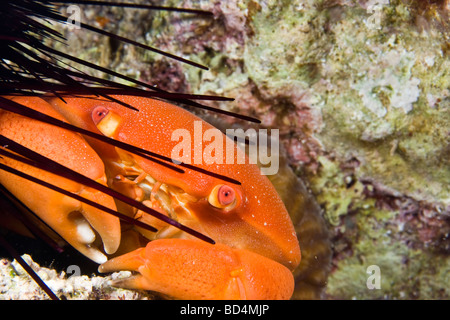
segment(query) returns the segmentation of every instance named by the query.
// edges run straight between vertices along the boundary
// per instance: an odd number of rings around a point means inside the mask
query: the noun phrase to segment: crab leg
[[[174,239],[159,239],[151,242],[145,247],[115,258],[106,262],[99,267],[99,272],[108,272],[120,270],[138,271],[139,275],[122,280],[118,280],[112,285],[121,287],[156,291],[178,299],[290,299],[294,289],[294,279],[291,271],[282,265],[265,257],[244,249],[234,249],[221,244],[212,245],[198,240]]]

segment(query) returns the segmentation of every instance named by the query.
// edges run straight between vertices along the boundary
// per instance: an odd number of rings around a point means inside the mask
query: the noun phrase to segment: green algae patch
[[[426,251],[411,248],[396,239],[388,232],[372,229],[368,230],[364,226],[373,226],[379,224],[366,218],[358,222],[358,226],[362,228],[360,236],[353,244],[354,254],[342,260],[337,264],[337,268],[329,275],[327,290],[332,298],[349,299],[444,299],[450,294],[447,285],[450,273],[450,260],[445,256],[432,254]],[[372,273],[368,267],[375,266],[379,268],[380,286],[376,288],[370,287]]]
[[[298,91],[303,91],[312,96],[310,107],[321,112],[323,123],[313,135],[324,145],[326,150],[332,150],[343,159],[356,156],[362,160],[361,174],[374,179],[400,192],[422,200],[448,202],[449,189],[448,129],[450,125],[448,92],[450,67],[448,58],[445,54],[445,33],[432,29],[424,33],[414,25],[414,12],[402,3],[381,1],[376,12],[376,21],[372,19],[375,12],[359,5],[347,6],[327,6],[327,1],[292,1],[282,4],[268,1],[250,13],[252,34],[248,38],[243,56],[246,72],[265,97],[277,97],[293,88]]]
[[[351,175],[347,175],[339,168],[338,164],[324,157],[319,157],[320,168],[319,173],[311,178],[311,187],[313,192],[316,196],[318,202],[324,209],[324,215],[328,223],[336,227],[341,224],[341,216],[345,216],[351,211],[362,209],[366,210],[373,206],[373,199],[364,199],[364,186],[361,182],[354,179]]]

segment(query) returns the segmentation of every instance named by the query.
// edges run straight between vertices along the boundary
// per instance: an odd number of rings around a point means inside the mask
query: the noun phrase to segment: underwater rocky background
[[[84,59],[171,91],[221,95],[235,98],[235,102],[214,102],[209,105],[261,118],[261,128],[279,128],[281,142],[286,150],[288,163],[311,190],[322,210],[332,244],[333,257],[324,297],[331,299],[450,299],[450,210],[449,187],[450,178],[449,45],[449,2],[441,0],[389,0],[223,1],[174,1],[153,2],[159,5],[198,8],[214,11],[214,18],[197,17],[186,14],[115,8],[104,10],[91,6],[82,6],[82,21],[206,65],[211,69],[205,71],[81,30],[59,27],[69,41],[66,50]],[[380,288],[369,289],[374,273],[372,266],[378,266]],[[230,125],[249,126],[234,119],[220,117]]]

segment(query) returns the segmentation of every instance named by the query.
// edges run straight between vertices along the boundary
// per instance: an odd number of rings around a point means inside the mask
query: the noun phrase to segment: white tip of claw
[[[88,258],[99,264],[103,264],[104,263],[108,260],[106,256],[98,250],[93,248],[90,248],[89,252],[86,255]]]
[[[107,254],[112,254],[116,252],[118,248],[118,242],[114,240],[115,241],[108,241],[108,239],[101,239],[103,240],[103,244],[104,250]]]
[[[84,218],[77,221],[76,222],[77,226],[76,227],[77,231],[78,239],[81,243],[87,244],[91,244],[95,239],[95,234],[90,225]]]
[[[101,264],[107,261],[107,258],[102,252],[95,248],[90,246],[95,240],[96,236],[88,221],[83,218],[77,220],[76,223],[77,224],[76,228],[79,242],[88,245],[88,251],[86,254],[90,259],[97,263]]]
[[[99,264],[101,264],[105,263],[108,259],[106,255],[96,248],[90,245],[80,244],[79,244],[75,246],[75,248],[88,258],[95,262]]]

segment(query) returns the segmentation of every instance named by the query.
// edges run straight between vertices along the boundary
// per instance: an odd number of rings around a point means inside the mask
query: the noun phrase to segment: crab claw
[[[99,263],[106,261],[106,256],[102,251],[108,254],[115,252],[120,244],[120,224],[119,219],[91,206],[67,196],[6,172],[0,171],[0,183],[4,186],[70,244],[89,258]],[[4,111],[0,111],[0,134],[16,142],[93,180],[106,185],[106,177],[103,163],[95,152],[80,135],[67,130],[62,129],[31,119]],[[3,156],[0,162],[20,171],[114,210],[115,206],[114,199],[98,191],[86,187],[78,183]],[[49,106],[47,102],[37,97],[19,97],[12,100],[58,119],[65,120]]]
[[[26,197],[16,194],[20,200],[30,208],[55,231],[73,247],[90,259],[98,263],[104,263],[107,259],[105,254],[113,254],[117,249],[120,242],[120,228],[118,219],[100,210],[72,198],[68,196],[64,196],[59,193],[31,183],[23,179],[18,178],[17,182],[21,187],[25,187],[29,191]],[[65,188],[83,197],[96,202],[110,208],[114,208],[114,201],[104,194],[83,188],[79,189],[79,185],[74,184],[74,188],[68,188],[66,183]],[[53,184],[61,186],[60,181],[53,180]],[[9,177],[9,182],[14,181],[15,177]]]
[[[71,199],[58,200],[69,205],[64,211],[61,206],[57,209],[60,215],[65,215],[65,219],[67,224],[61,232],[61,235],[73,246],[79,251],[97,263],[102,263],[108,259],[94,244],[96,238],[95,231],[99,234],[103,244],[103,249],[106,254],[112,254],[116,252],[120,243],[120,225],[118,219],[100,210],[86,204],[82,202]],[[79,195],[87,199],[103,205],[109,208],[115,209],[115,204],[112,198],[102,193],[83,188]],[[55,216],[59,214],[55,212]]]
[[[294,279],[290,270],[277,262],[247,250],[231,248],[225,245],[219,244],[212,245],[198,240],[178,239],[160,239],[151,242],[145,247],[107,261],[99,267],[99,272],[108,272],[120,270],[139,271],[137,276],[114,281],[112,285],[126,288],[156,291],[178,299],[289,299],[292,295],[294,288]]]

